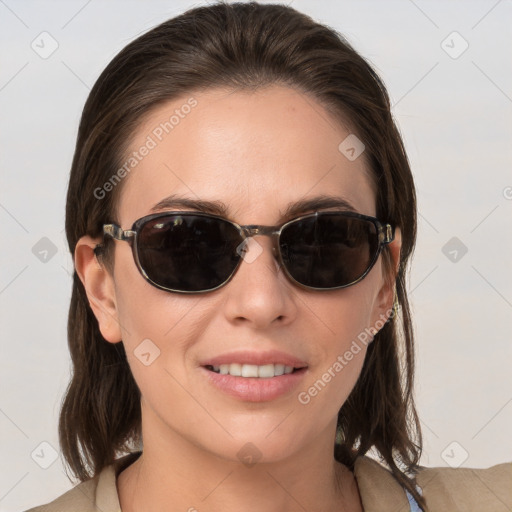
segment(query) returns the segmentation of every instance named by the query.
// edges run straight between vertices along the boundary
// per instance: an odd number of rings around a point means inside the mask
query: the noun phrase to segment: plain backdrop
[[[396,120],[403,135],[418,189],[419,223],[418,242],[409,284],[417,338],[417,370],[416,399],[424,434],[424,452],[421,463],[428,466],[483,467],[511,460],[512,392],[511,362],[512,286],[511,256],[512,252],[512,77],[510,53],[512,46],[512,3],[508,1],[294,1],[289,4],[343,33],[359,52],[372,63],[388,87]],[[1,172],[0,205],[1,245],[0,309],[2,332],[0,419],[1,436],[0,511],[17,511],[50,501],[74,485],[64,474],[57,438],[58,412],[70,371],[66,334],[67,311],[70,297],[72,264],[63,229],[66,188],[81,110],[92,85],[109,61],[131,40],[161,22],[203,2],[177,1],[29,1],[0,0],[1,63],[0,68],[0,158]]]

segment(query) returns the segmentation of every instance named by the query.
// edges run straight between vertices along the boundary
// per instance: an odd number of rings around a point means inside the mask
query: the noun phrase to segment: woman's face
[[[235,461],[247,455],[265,462],[282,459],[298,451],[317,450],[320,443],[332,449],[338,412],[357,381],[365,357],[369,328],[381,326],[389,313],[394,291],[385,285],[382,257],[362,282],[344,289],[322,292],[305,290],[291,283],[275,263],[269,236],[256,236],[238,271],[228,284],[212,292],[186,295],[159,290],[145,281],[136,268],[129,243],[115,242],[115,268],[110,298],[102,297],[104,314],[97,315],[104,338],[114,343],[122,339],[133,375],[141,391],[145,448],[151,439],[174,445],[178,439],[204,451]],[[125,178],[117,214],[122,229],[130,229],[134,221],[151,213],[155,205],[170,195],[225,203],[229,219],[241,224],[277,225],[289,203],[322,195],[336,196],[349,202],[358,213],[375,216],[375,194],[363,158],[349,159],[337,147],[351,133],[340,125],[314,100],[289,88],[277,86],[251,93],[213,89],[186,97],[158,107],[140,126],[129,152],[137,151],[137,163]],[[261,395],[242,386],[233,394],[215,385],[205,364],[214,358],[243,364],[245,356],[264,356],[276,351],[307,366],[284,391]],[[394,257],[398,257],[399,239],[390,246]],[[282,357],[272,353],[269,359]]]

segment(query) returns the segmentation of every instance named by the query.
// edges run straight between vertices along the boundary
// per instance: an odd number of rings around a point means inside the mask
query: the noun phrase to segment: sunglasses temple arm
[[[390,243],[394,240],[395,236],[395,229],[390,224],[387,224],[383,225],[379,225],[379,237],[380,243],[384,245]]]
[[[103,226],[103,231],[104,235],[110,236],[116,240],[127,241],[132,240],[135,234],[135,231],[129,230],[124,231],[123,229],[118,226],[114,224],[107,224]]]

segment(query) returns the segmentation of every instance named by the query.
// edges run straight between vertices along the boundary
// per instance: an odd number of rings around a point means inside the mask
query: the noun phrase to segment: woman
[[[84,107],[68,190],[65,230],[76,267],[68,328],[74,371],[61,411],[59,431],[65,462],[83,483],[39,510],[94,510],[131,512],[161,510],[350,510],[497,510],[507,504],[505,486],[512,470],[510,463],[485,470],[426,469],[418,466],[422,446],[420,427],[413,400],[413,332],[404,282],[417,231],[414,182],[400,136],[392,118],[386,89],[371,67],[336,33],[286,5],[220,4],[193,9],[164,23],[135,40],[116,56],[98,79]],[[382,465],[364,455],[372,449],[381,457]]]

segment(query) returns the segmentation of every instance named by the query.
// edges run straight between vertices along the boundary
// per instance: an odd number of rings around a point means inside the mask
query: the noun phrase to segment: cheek
[[[335,416],[352,390],[361,372],[368,345],[372,340],[371,329],[372,307],[376,280],[369,274],[365,280],[352,287],[316,297],[314,304],[309,304],[318,322],[317,329],[310,329],[310,336],[315,345],[315,363],[311,368],[311,375],[297,396],[298,402],[309,409],[308,414]]]
[[[317,329],[309,329],[321,351],[323,356],[339,355],[349,349],[354,341],[365,341],[364,333],[368,332],[371,326],[372,310],[374,303],[372,280],[370,274],[367,281],[365,280],[352,287],[332,292],[324,292],[321,296],[317,296],[310,303],[308,308],[316,318],[314,323],[317,324]]]
[[[187,391],[189,387],[189,376],[186,370],[191,367],[187,357],[189,348],[200,335],[197,331],[202,328],[200,320],[197,316],[197,298],[192,298],[159,290],[149,284],[136,282],[130,286],[120,294],[119,308],[124,330],[123,343],[130,368],[144,401],[151,411],[163,420],[164,424],[172,425],[186,433],[186,426],[179,427],[181,421],[190,427],[190,422],[207,422],[209,418],[190,396]],[[178,421],[175,416],[175,411],[179,411]]]
[[[183,363],[187,340],[193,339],[194,334],[193,330],[198,323],[185,320],[194,315],[192,311],[197,303],[197,297],[171,293],[160,290],[148,283],[139,273],[134,263],[127,258],[119,258],[119,265],[116,260],[116,302],[118,317],[122,333],[122,341],[136,381],[140,375],[143,379],[147,372],[141,370],[148,366],[162,367],[165,360],[171,359],[176,363]]]

